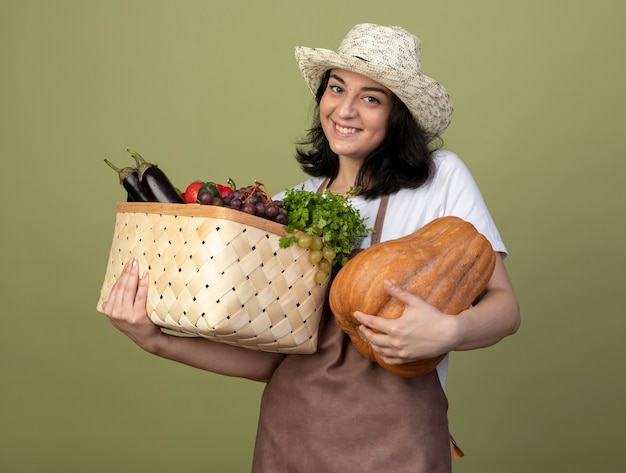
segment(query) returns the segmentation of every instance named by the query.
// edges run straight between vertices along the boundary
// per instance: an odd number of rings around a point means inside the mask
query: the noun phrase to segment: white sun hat
[[[421,72],[420,54],[421,44],[418,38],[400,27],[394,26],[388,27],[366,23],[356,25],[345,37],[336,52],[332,50],[299,46],[295,49],[296,58],[301,72],[310,90],[315,94],[327,70],[335,68],[355,72],[368,77],[390,89],[408,108],[429,142],[439,137],[449,125],[453,112],[452,102],[445,88],[436,81]]]

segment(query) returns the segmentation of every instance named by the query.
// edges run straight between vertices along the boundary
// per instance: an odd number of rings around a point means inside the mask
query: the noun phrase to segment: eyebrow
[[[381,88],[377,87],[364,87],[360,90],[364,91],[377,92],[381,93],[385,95],[388,95],[387,91]],[[345,80],[335,73],[331,73],[330,78],[333,78],[338,81],[345,85]]]

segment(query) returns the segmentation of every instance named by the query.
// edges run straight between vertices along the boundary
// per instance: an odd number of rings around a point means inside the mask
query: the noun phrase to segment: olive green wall
[[[423,70],[448,87],[457,108],[445,141],[470,165],[509,247],[508,267],[523,306],[523,327],[517,335],[488,350],[453,354],[449,386],[451,429],[468,454],[454,465],[456,472],[622,471],[626,462],[620,452],[626,419],[621,408],[626,395],[623,364],[626,181],[623,136],[626,79],[624,19],[626,8],[621,0],[508,2],[500,0],[412,1],[254,1],[146,0],[70,1],[0,0],[0,91],[2,232],[1,293],[3,327],[0,333],[0,470],[4,472],[149,472],[190,471],[241,472],[249,471],[261,385],[246,381],[223,378],[148,356],[112,328],[95,307],[112,232],[115,202],[123,196],[114,173],[102,163],[105,157],[118,164],[129,164],[128,146],[161,165],[180,187],[195,179],[223,180],[231,175],[240,185],[259,178],[275,192],[303,179],[292,158],[293,143],[306,128],[312,101],[293,60],[294,45],[334,47],[353,24],[367,21],[404,26],[423,40]]]

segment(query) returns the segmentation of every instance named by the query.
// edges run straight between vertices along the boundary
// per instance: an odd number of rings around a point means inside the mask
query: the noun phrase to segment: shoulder
[[[316,192],[320,186],[326,178],[324,177],[312,177],[307,180],[300,183],[291,187],[294,189],[303,189],[312,192]],[[283,199],[286,193],[286,189],[274,195],[273,198],[274,200],[278,200]]]
[[[432,212],[439,212],[439,215],[429,215],[429,217],[442,216],[450,200],[456,200],[459,195],[471,191],[471,193],[479,192],[476,184],[468,168],[458,155],[450,151],[444,150],[439,150],[434,152],[432,156],[435,168],[432,178],[425,184],[417,188],[406,188],[394,195],[395,205],[418,205],[423,208],[432,207]]]
[[[405,189],[391,196],[385,221],[384,234],[385,239],[397,238],[416,230],[435,218],[453,215],[470,222],[491,241],[497,251],[507,252],[478,186],[468,168],[458,155],[449,151],[438,151],[432,154],[436,167],[436,171],[432,179],[427,184],[416,189]]]
[[[433,153],[433,160],[436,167],[435,176],[435,180],[439,179],[439,180],[448,178],[452,176],[462,177],[473,180],[470,170],[467,166],[457,154],[446,150],[438,150]]]

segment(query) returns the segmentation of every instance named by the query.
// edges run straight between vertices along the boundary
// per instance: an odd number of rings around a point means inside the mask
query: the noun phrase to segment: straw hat
[[[431,78],[421,73],[420,54],[421,44],[418,38],[400,27],[394,26],[386,27],[373,24],[357,24],[344,38],[337,51],[317,48],[297,47],[295,51],[298,64],[302,74],[310,90],[315,94],[326,71],[333,68],[343,69],[362,74],[387,87],[406,105],[430,141],[442,134],[450,123],[453,111],[452,102],[444,87]]]

